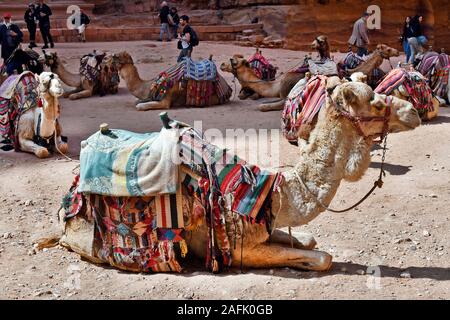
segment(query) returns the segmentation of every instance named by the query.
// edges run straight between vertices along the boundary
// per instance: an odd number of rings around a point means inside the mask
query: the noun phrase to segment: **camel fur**
[[[125,80],[127,87],[131,94],[135,96],[138,100],[136,103],[136,109],[140,111],[159,109],[168,109],[172,107],[184,107],[186,104],[186,87],[179,82],[174,84],[167,92],[164,98],[160,101],[149,101],[151,94],[152,85],[154,80],[143,80],[140,76],[138,71],[130,54],[125,51],[114,55],[113,58],[119,70],[120,77]],[[216,93],[214,92],[211,97],[211,105],[217,105],[222,104]],[[220,77],[223,77],[219,74]]]
[[[308,144],[300,150],[297,165],[291,170],[283,173],[284,179],[277,192],[272,192],[273,234],[268,233],[266,226],[249,222],[243,218],[237,221],[237,235],[236,248],[232,251],[233,267],[241,264],[246,268],[269,268],[288,267],[307,270],[326,271],[332,267],[332,256],[325,252],[313,250],[317,243],[311,234],[294,234],[293,248],[289,235],[278,229],[286,227],[296,227],[307,224],[325,210],[317,201],[329,206],[342,180],[356,181],[361,178],[369,166],[373,136],[383,133],[383,123],[370,121],[360,124],[365,137],[360,135],[350,120],[342,116],[339,110],[345,110],[355,117],[381,116],[385,114],[387,106],[386,96],[377,94],[366,84],[353,82],[343,83],[335,76],[327,86],[329,93],[326,104],[320,111],[317,124],[312,131]],[[421,122],[417,112],[409,102],[393,97],[390,115],[388,119],[388,132],[397,132],[411,130],[419,126]],[[205,258],[208,240],[206,224],[204,220],[198,228],[194,229],[187,240],[189,251],[201,258]],[[99,261],[81,249],[86,244],[80,222],[65,225],[65,234],[72,234],[73,243],[64,243],[93,262]],[[301,179],[307,184],[309,191],[302,185]],[[241,249],[241,239],[244,245]],[[242,240],[241,235],[245,235]]]

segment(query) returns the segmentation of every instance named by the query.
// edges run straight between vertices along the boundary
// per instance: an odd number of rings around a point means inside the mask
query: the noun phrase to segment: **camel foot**
[[[301,232],[292,232],[292,240],[288,233],[276,228],[270,237],[270,243],[275,243],[282,244],[289,247],[293,245],[294,248],[299,249],[308,250],[312,250],[316,247],[317,243],[315,239],[312,234]]]
[[[136,104],[136,109],[139,111],[143,111],[159,109],[169,109],[170,106],[168,105],[158,103],[153,101],[154,102],[140,103]]]
[[[47,158],[49,155],[49,151],[45,148],[40,148],[35,151],[35,155],[39,158]]]
[[[261,96],[257,93],[255,93],[249,97],[251,100],[257,100],[261,98]]]
[[[68,144],[66,143],[62,143],[58,144],[58,146],[57,151],[58,149],[61,153],[66,154],[68,151]]]

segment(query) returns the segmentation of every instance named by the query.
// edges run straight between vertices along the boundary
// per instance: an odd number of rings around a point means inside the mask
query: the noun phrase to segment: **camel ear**
[[[357,97],[353,90],[350,87],[346,86],[342,89],[342,96],[346,102],[346,103],[351,105],[355,104],[356,101],[357,103]]]
[[[250,65],[248,61],[244,59],[242,62],[242,64],[246,66],[246,67],[250,67]]]

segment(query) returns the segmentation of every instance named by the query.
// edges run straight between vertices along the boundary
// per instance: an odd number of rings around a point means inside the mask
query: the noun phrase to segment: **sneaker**
[[[160,42],[164,41],[162,39],[158,39],[159,43]]]
[[[48,45],[45,45],[41,48],[44,49],[48,49],[49,48]]]
[[[51,48],[54,48],[54,43],[51,43]]]

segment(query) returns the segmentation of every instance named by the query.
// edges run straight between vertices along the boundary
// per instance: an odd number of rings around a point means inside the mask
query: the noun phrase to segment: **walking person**
[[[368,54],[368,46],[370,43],[368,35],[367,21],[370,14],[365,12],[362,17],[355,22],[353,27],[353,31],[348,43],[353,46],[357,46],[357,55],[361,57]]]
[[[0,26],[0,34],[1,56],[3,61],[6,65],[6,69],[8,74],[13,74],[17,67],[21,67],[20,65],[18,66],[14,65],[14,63],[8,63],[8,60],[16,48],[18,48],[23,38],[23,34],[18,26],[12,23],[12,17],[10,13],[5,13],[3,17],[3,22]]]
[[[38,3],[36,7],[36,15],[38,19],[39,23],[39,27],[44,43],[44,47],[43,45],[42,49],[47,49],[50,42],[50,48],[54,48],[54,44],[53,39],[50,32],[51,27],[50,22],[50,16],[52,15],[52,11],[48,5],[44,3],[44,0],[37,0]]]
[[[184,57],[191,57],[192,52],[194,46],[197,46],[199,42],[198,37],[196,33],[193,28],[189,24],[189,17],[186,15],[182,15],[180,18],[180,24],[183,29],[181,34],[179,34],[178,49],[181,49],[177,62],[181,62]]]
[[[161,8],[159,13],[160,23],[161,23],[159,41],[163,41],[163,38],[164,34],[167,34],[167,41],[171,41],[171,35],[169,29],[169,20],[170,10],[168,5],[166,1],[161,2]]]
[[[31,49],[37,46],[35,41],[36,37],[37,21],[35,7],[34,3],[30,3],[24,15],[24,20],[26,23],[29,34],[29,42],[30,42],[28,47]]]
[[[178,33],[178,29],[180,21],[180,18],[178,14],[177,9],[176,7],[172,7],[170,10],[170,14],[172,18],[173,23],[170,27],[172,34],[174,38],[177,38]]]
[[[411,19],[408,15],[408,17],[406,17],[401,38],[402,44],[406,57],[406,62],[407,64],[410,60],[411,54],[411,48],[408,39],[412,37],[413,35],[413,30],[411,24]]]

